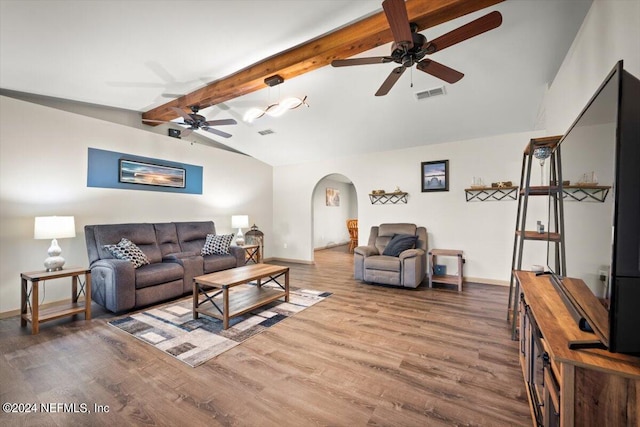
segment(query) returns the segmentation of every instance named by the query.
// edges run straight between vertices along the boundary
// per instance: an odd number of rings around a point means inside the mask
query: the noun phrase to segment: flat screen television
[[[547,264],[552,282],[559,292],[581,328],[594,333],[595,347],[605,348],[612,352],[640,354],[640,80],[624,70],[622,60],[617,63],[555,148],[562,159],[557,188],[550,182],[550,189],[557,189],[556,197],[563,196],[564,236],[566,270],[562,277],[557,267],[555,244],[547,242]],[[581,279],[592,293],[578,291],[575,282],[568,278]],[[550,191],[549,228],[554,220],[551,207],[554,194]],[[579,293],[586,293],[590,302],[580,297]],[[592,343],[582,343],[588,348]],[[600,303],[593,307],[593,300]]]

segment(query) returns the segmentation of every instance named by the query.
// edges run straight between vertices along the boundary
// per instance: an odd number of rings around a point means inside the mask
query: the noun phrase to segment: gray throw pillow
[[[109,251],[115,258],[130,261],[136,269],[142,266],[150,263],[147,257],[137,245],[126,238],[122,238],[118,244],[112,245],[104,245],[103,247]]]
[[[385,248],[382,255],[392,256],[397,257],[405,250],[414,248],[417,241],[418,236],[414,235],[404,234],[395,234]]]

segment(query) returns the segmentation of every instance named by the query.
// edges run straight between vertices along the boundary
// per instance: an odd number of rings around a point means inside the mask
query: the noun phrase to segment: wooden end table
[[[229,328],[229,319],[246,313],[283,297],[285,302],[289,302],[289,267],[266,264],[252,264],[200,276],[194,278],[193,289],[193,318],[197,319],[199,314],[204,314],[222,320],[224,330]],[[246,290],[239,290],[229,293],[230,289],[236,286],[254,281],[258,282],[256,286]],[[270,282],[276,283],[282,290],[261,286]],[[213,309],[208,309],[202,306],[209,301]],[[284,276],[284,286],[277,281],[282,276]],[[261,280],[268,278],[265,282]]]
[[[463,277],[463,266],[465,262],[462,250],[440,249],[432,249],[428,254],[429,262],[428,275],[429,283],[429,287],[432,288],[434,282],[457,285],[458,291],[462,291]],[[437,256],[444,256],[457,257],[458,261],[458,271],[456,275],[436,275],[434,269],[435,271],[436,260]]]
[[[252,263],[256,264],[261,263],[262,259],[261,260],[260,246],[256,244],[247,244],[245,245],[239,246],[244,249],[245,253],[245,266]]]
[[[59,318],[84,313],[86,321],[91,319],[91,269],[72,267],[57,271],[50,272],[42,271],[21,273],[21,326],[25,327],[29,321],[32,325],[32,334],[38,334],[40,323]],[[40,309],[39,304],[39,284],[46,281],[66,277],[71,277],[72,283],[71,301],[67,303],[56,303],[46,308]],[[78,299],[81,294],[84,294],[84,304],[79,303]],[[79,275],[84,275],[85,279],[84,284],[79,280]],[[31,288],[28,287],[28,282],[31,282]]]

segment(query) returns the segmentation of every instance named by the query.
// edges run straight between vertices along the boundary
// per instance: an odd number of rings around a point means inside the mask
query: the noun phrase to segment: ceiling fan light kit
[[[492,12],[430,41],[423,35],[418,32],[418,25],[409,21],[405,0],[384,0],[382,6],[391,30],[393,37],[392,51],[390,56],[346,59],[339,59],[332,61],[331,66],[337,67],[395,62],[399,67],[394,68],[375,94],[377,96],[385,96],[399,79],[406,69],[416,65],[417,69],[451,84],[455,83],[464,77],[462,73],[430,59],[423,59],[426,55],[430,55],[439,51],[498,27],[502,22],[502,15],[497,11]]]

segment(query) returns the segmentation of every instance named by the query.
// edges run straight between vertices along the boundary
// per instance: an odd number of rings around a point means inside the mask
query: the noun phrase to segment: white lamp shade
[[[47,239],[72,238],[76,236],[74,216],[49,216],[45,217],[35,217],[34,234],[34,239]]]
[[[248,215],[233,215],[232,218],[232,228],[245,228],[249,227],[249,222]]]

